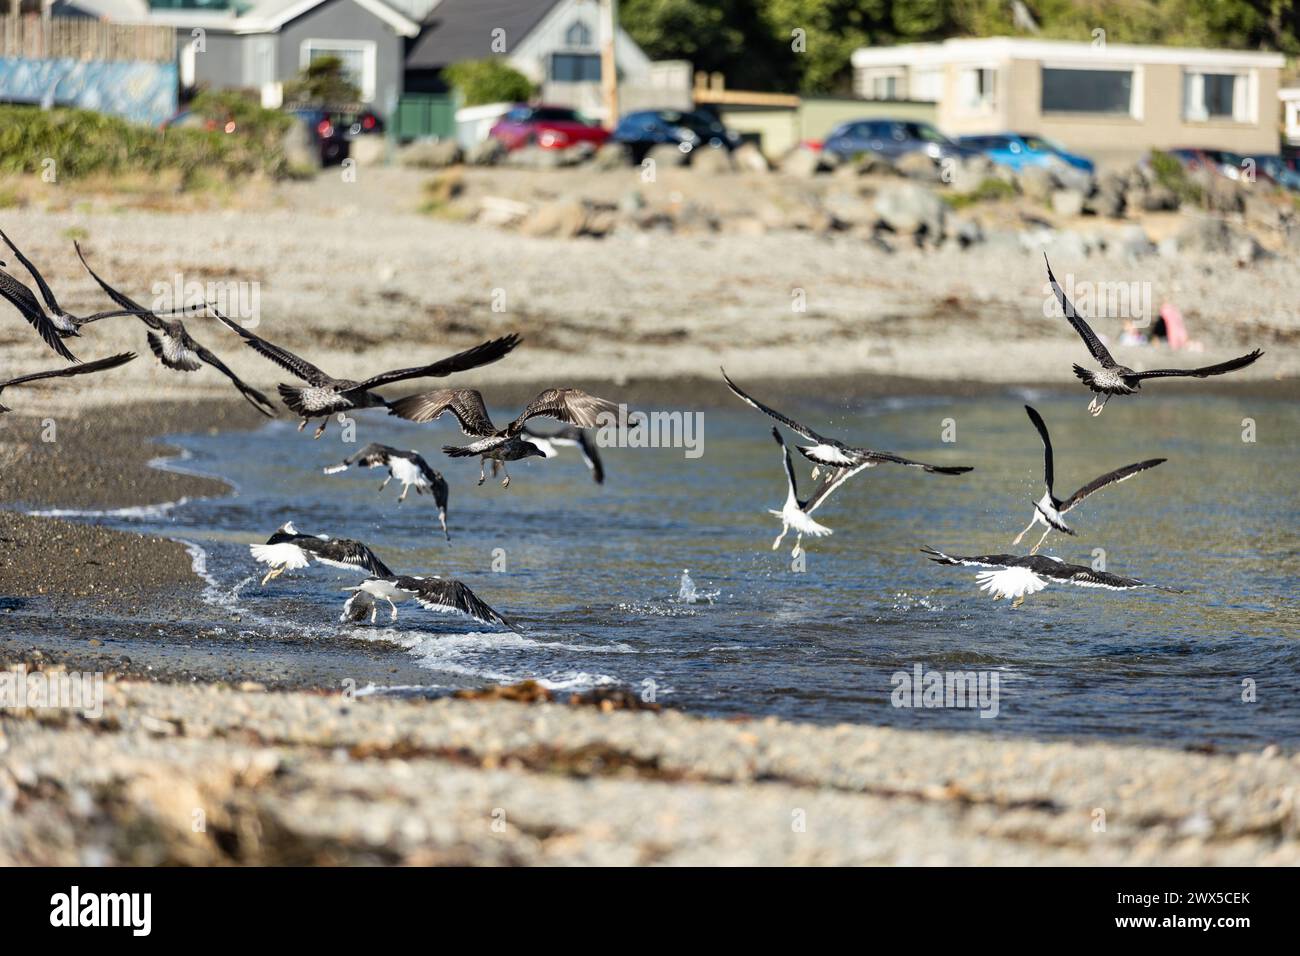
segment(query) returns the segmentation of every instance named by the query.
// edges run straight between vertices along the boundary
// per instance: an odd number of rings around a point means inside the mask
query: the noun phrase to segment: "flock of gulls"
[[[1116,468],[1088,482],[1064,500],[1055,495],[1053,447],[1046,424],[1037,410],[1026,404],[1025,409],[1044,446],[1044,494],[1035,504],[1030,524],[1011,542],[1014,547],[1038,524],[1044,525],[1043,533],[1028,555],[998,554],[955,556],[927,547],[920,549],[934,562],[945,565],[980,568],[975,580],[994,599],[1010,599],[1014,608],[1053,582],[1113,590],[1152,589],[1180,593],[1178,589],[1166,587],[1037,554],[1051,530],[1076,535],[1063,517],[1090,495],[1163,463],[1165,458],[1150,459]],[[741,400],[808,441],[795,447],[813,466],[811,480],[820,481],[808,497],[800,498],[793,460],[780,430],[774,426],[771,433],[780,448],[788,493],[781,509],[769,512],[781,520],[782,528],[771,548],[777,549],[790,530],[796,535],[792,556],[799,556],[804,536],[820,538],[833,532],[811,516],[842,484],[866,469],[890,463],[918,469],[931,474],[961,475],[974,469],[969,466],[938,466],[871,449],[851,446],[819,433],[752,397],[722,371],[725,384]],[[1110,396],[1135,394],[1144,380],[1173,377],[1206,378],[1248,367],[1263,354],[1259,349],[1221,364],[1193,369],[1162,369],[1140,372],[1119,364],[1063,292],[1047,262],[1048,282],[1063,312],[1101,368],[1096,372],[1074,364],[1074,373],[1095,395],[1088,407],[1091,416],[1099,416]]]
[[[481,486],[488,467],[509,487],[508,463],[532,457],[554,458],[564,446],[579,449],[596,483],[604,482],[604,466],[590,430],[618,415],[618,405],[575,388],[550,388],[541,392],[504,428],[493,424],[479,390],[460,387],[425,391],[389,401],[374,390],[401,382],[471,371],[507,357],[521,342],[517,334],[496,338],[428,364],[381,372],[363,380],[336,378],[282,346],[270,342],[206,304],[168,311],[147,309],[109,285],[91,267],[78,243],[73,245],[84,268],[117,308],[79,317],[65,311],[36,267],[1,230],[0,238],[33,279],[41,295],[0,267],[0,293],[68,365],[0,381],[0,390],[42,380],[106,372],[137,358],[131,351],[82,364],[64,340],[81,337],[84,326],[109,318],[132,315],[147,327],[146,341],[159,362],[175,372],[196,372],[206,365],[221,373],[260,414],[274,418],[277,408],[266,395],[241,380],[212,352],[191,335],[177,314],[207,310],[250,348],[301,382],[277,386],[283,404],[300,419],[299,430],[319,418],[314,437],[321,438],[331,417],[358,409],[383,408],[390,414],[415,423],[433,422],[448,412],[470,442],[441,448],[451,458],[479,458]],[[376,622],[382,601],[396,621],[398,602],[412,600],[429,611],[462,613],[482,623],[519,630],[461,582],[436,575],[396,574],[366,545],[353,539],[300,533],[291,521],[278,528],[265,542],[249,545],[253,560],[268,567],[263,587],[285,572],[320,564],[366,574],[342,607],[341,622]],[[1055,496],[1053,447],[1046,424],[1035,408],[1024,406],[1044,446],[1044,494],[1036,501],[1029,525],[1011,542],[1014,547],[1038,524],[1045,529],[1029,554],[952,555],[927,547],[921,550],[938,564],[979,568],[975,580],[995,599],[1013,599],[1013,607],[1053,582],[1116,590],[1168,588],[1037,554],[1051,530],[1074,536],[1064,517],[1089,496],[1165,462],[1157,457],[1118,468],[1089,481],[1064,500]],[[795,449],[812,464],[813,492],[800,498],[793,459],[779,427],[771,432],[781,451],[787,494],[782,508],[770,512],[782,522],[773,550],[793,531],[795,557],[801,552],[804,536],[819,538],[833,533],[812,516],[849,478],[885,463],[956,477],[973,470],[971,466],[940,466],[846,443],[819,433],[752,397],[722,371],[726,386],[745,403],[807,441]],[[1134,394],[1145,380],[1169,377],[1209,377],[1245,368],[1263,355],[1260,350],[1211,367],[1138,371],[1118,364],[1057,283],[1048,263],[1048,280],[1063,312],[1101,368],[1094,372],[1075,364],[1074,372],[1094,394],[1088,412],[1097,417],[1111,396]],[[334,475],[355,467],[388,471],[381,490],[394,480],[402,484],[399,505],[412,489],[432,497],[447,542],[448,482],[417,452],[371,443],[323,472]],[[539,432],[529,424],[540,417],[563,423],[559,431]]]
[[[484,483],[487,463],[504,472],[503,488],[511,483],[506,463],[530,457],[554,458],[566,446],[579,448],[596,483],[604,482],[604,465],[588,430],[596,427],[601,414],[618,412],[618,405],[574,388],[549,388],[539,393],[506,427],[498,428],[491,422],[481,392],[467,388],[433,390],[389,402],[374,390],[413,379],[444,377],[482,367],[510,355],[522,339],[509,334],[425,365],[381,372],[363,380],[336,378],[305,359],[238,324],[209,303],[169,311],[147,309],[114,288],[92,269],[78,243],[73,247],[87,272],[118,308],[81,317],[64,311],[39,270],[1,230],[0,237],[34,281],[41,295],[0,267],[0,293],[68,365],[0,381],[0,390],[37,381],[92,374],[119,367],[138,357],[133,351],[82,364],[63,340],[80,336],[85,325],[117,316],[134,316],[146,326],[148,347],[167,369],[193,373],[206,365],[218,370],[259,413],[274,418],[277,408],[265,394],[241,380],[210,350],[193,338],[181,320],[162,317],[207,310],[249,347],[302,383],[278,385],[283,404],[300,419],[299,430],[319,418],[314,437],[320,439],[331,417],[359,409],[385,408],[393,415],[416,422],[430,422],[450,411],[472,442],[442,449],[450,458],[479,457],[481,464],[479,484]],[[285,572],[319,564],[365,573],[343,606],[341,622],[375,621],[382,601],[397,619],[397,602],[412,600],[427,610],[462,613],[482,623],[519,630],[461,582],[436,575],[394,573],[367,545],[351,539],[300,533],[291,521],[277,529],[266,542],[249,545],[253,560],[270,568],[262,580],[263,587]],[[334,475],[354,467],[386,469],[382,490],[395,478],[402,486],[399,505],[411,490],[433,497],[444,538],[451,541],[447,524],[448,482],[417,452],[371,443],[323,472]],[[538,418],[554,418],[564,426],[556,432],[536,432],[529,423]]]

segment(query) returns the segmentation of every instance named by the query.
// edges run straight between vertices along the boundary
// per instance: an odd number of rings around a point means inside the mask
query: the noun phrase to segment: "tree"
[[[285,84],[285,101],[318,105],[340,105],[354,103],[360,99],[360,92],[347,76],[341,59],[333,56],[322,56],[311,61],[296,77]]]
[[[464,105],[469,106],[493,103],[526,101],[532,96],[534,89],[532,82],[523,74],[499,58],[488,58],[449,65],[443,71],[443,76],[450,85],[460,92]]]

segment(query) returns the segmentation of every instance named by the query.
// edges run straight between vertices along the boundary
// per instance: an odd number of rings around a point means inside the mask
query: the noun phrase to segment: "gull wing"
[[[1055,277],[1045,254],[1049,283],[1066,317],[1084,342],[1090,353],[1103,367],[1112,368],[1117,364],[1105,346],[1085,320],[1066,297]]]
[[[443,377],[456,372],[477,368],[499,360],[511,352],[522,341],[518,335],[512,334],[504,337],[488,341],[425,366],[406,368],[381,373],[358,384],[348,391],[362,391],[409,379],[427,377]]]

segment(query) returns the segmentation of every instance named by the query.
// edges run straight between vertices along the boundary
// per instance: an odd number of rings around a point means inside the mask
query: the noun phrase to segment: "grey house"
[[[385,113],[394,109],[404,87],[404,60],[407,42],[420,32],[419,24],[383,0],[255,0],[251,3],[236,3],[232,0],[154,0],[152,7],[147,0],[59,0],[54,15],[85,15],[120,23],[136,23],[171,26],[176,30],[181,87],[258,89],[264,106],[279,106],[284,84],[317,57],[337,56],[361,94],[362,101]]]

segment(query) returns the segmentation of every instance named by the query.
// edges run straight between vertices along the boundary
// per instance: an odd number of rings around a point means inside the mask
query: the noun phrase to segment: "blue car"
[[[1037,135],[1007,133],[994,135],[975,135],[962,137],[957,141],[962,145],[978,151],[994,162],[1018,171],[1028,166],[1049,166],[1062,162],[1089,174],[1096,170],[1092,160],[1080,155],[1071,153],[1055,142]]]

